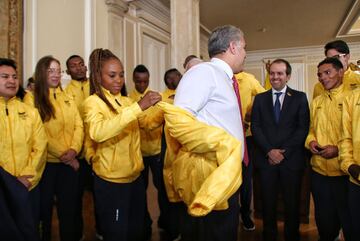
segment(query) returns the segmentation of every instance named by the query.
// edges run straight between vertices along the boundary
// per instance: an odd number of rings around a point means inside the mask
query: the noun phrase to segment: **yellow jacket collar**
[[[101,87],[103,92],[106,97],[111,99],[115,98],[119,98],[121,97],[121,93],[114,95],[108,90],[103,87]]]
[[[339,94],[340,93],[344,92],[344,84],[342,83],[341,85],[335,88],[328,90],[328,93],[332,95],[333,96],[335,96]]]
[[[16,96],[15,96],[11,98],[6,101],[4,97],[2,96],[0,96],[0,104],[3,105],[8,104],[8,105],[15,101],[17,98]]]

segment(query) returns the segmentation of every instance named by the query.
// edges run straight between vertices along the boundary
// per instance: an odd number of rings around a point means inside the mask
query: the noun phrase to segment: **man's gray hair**
[[[211,58],[216,55],[222,53],[227,52],[225,51],[229,48],[230,42],[235,41],[240,41],[241,37],[243,37],[243,32],[238,28],[234,26],[230,25],[223,25],[225,26],[216,27],[218,28],[214,29],[209,38],[208,43],[208,49],[209,57]]]

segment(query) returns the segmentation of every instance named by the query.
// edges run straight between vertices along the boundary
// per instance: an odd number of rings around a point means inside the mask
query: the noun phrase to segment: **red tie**
[[[244,154],[243,161],[246,167],[249,163],[248,150],[247,152],[246,138],[244,124],[243,126],[242,109],[241,100],[239,90],[238,83],[234,75],[232,79],[233,81],[233,87],[235,91],[236,96],[237,98],[240,111],[240,116],[242,124],[243,129],[244,145]]]

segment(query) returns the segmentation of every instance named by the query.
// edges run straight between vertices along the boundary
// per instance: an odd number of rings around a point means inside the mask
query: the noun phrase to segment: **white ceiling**
[[[347,30],[358,17],[360,8],[359,0],[200,0],[200,22],[206,29],[211,30],[220,25],[231,24],[239,27],[243,30],[247,44],[247,50],[257,50],[321,45],[336,38],[340,28]],[[360,36],[341,38],[349,42],[360,41]],[[166,6],[170,7],[170,0],[161,0]]]

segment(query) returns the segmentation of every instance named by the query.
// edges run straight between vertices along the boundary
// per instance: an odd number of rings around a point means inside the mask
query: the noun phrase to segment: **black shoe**
[[[251,231],[255,230],[255,225],[251,218],[247,216],[248,217],[242,217],[242,225],[244,230],[247,231]]]

